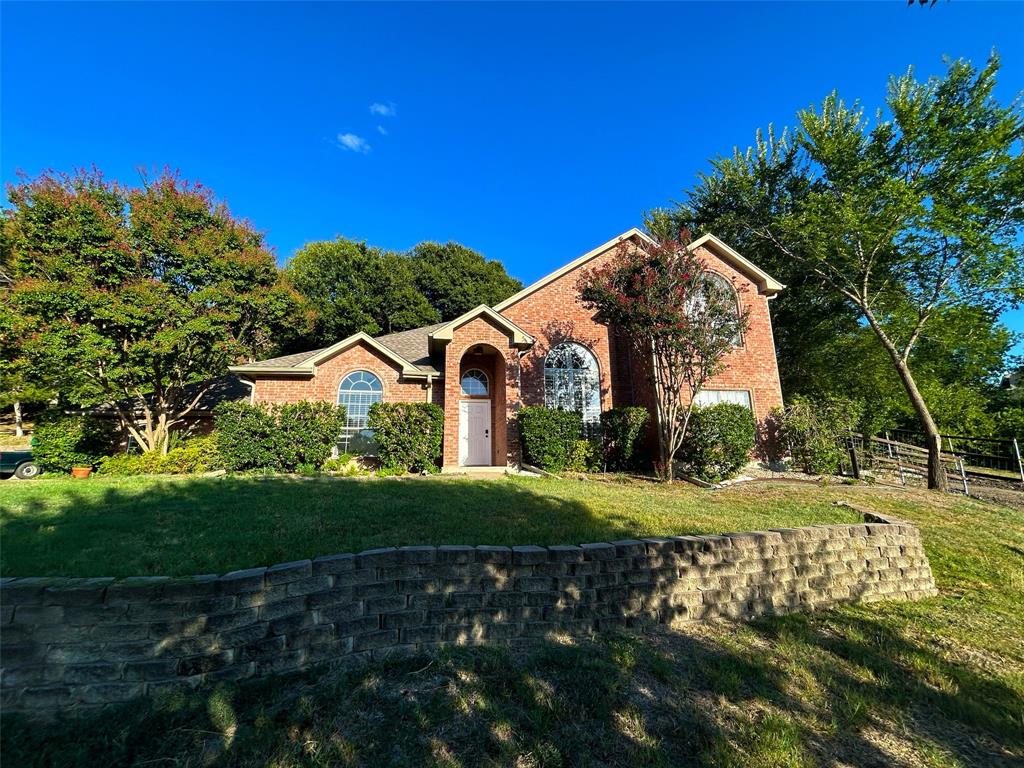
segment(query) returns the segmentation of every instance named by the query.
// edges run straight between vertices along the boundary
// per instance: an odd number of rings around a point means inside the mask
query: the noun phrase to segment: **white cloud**
[[[384,126],[380,125],[377,125],[376,129],[380,135],[385,136],[387,136],[389,132],[387,130]]]
[[[343,134],[338,134],[337,139],[340,147],[344,149],[364,154],[369,152],[371,148],[370,145],[364,138],[352,133],[345,133]]]
[[[396,115],[396,105],[392,102],[385,103],[375,102],[368,107],[371,114],[386,117],[392,117]]]

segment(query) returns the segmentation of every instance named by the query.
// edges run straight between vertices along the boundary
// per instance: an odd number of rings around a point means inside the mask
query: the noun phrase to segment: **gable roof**
[[[689,247],[695,249],[702,246],[707,248],[757,284],[760,292],[770,296],[774,295],[785,288],[785,285],[776,280],[711,233],[707,233],[693,241]]]
[[[501,312],[544,287],[622,242],[633,237],[638,237],[652,244],[655,242],[638,228],[634,227],[600,245],[560,268],[529,285],[517,293],[494,306],[495,311]]]
[[[445,343],[451,341],[455,330],[468,322],[479,317],[484,317],[505,330],[510,334],[513,345],[526,347],[533,344],[534,338],[513,322],[491,307],[482,304],[453,320],[440,326],[430,334],[431,341]]]
[[[237,366],[230,366],[229,371],[238,374],[252,374],[269,373],[295,375],[313,375],[317,364],[354,345],[363,343],[398,365],[404,377],[430,377],[432,371],[422,369],[389,347],[365,333],[358,332],[330,346],[309,352],[295,354]]]
[[[517,293],[494,306],[495,311],[501,312],[549,284],[578,268],[622,242],[636,237],[650,244],[656,243],[651,237],[637,227],[633,227],[614,238],[600,245],[560,268],[536,281]],[[786,287],[773,278],[712,234],[708,233],[696,239],[690,244],[690,248],[706,247],[757,284],[761,293],[772,296]]]

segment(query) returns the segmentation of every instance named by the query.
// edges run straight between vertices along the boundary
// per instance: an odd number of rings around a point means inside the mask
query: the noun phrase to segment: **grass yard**
[[[941,596],[916,603],[881,603],[735,625],[714,622],[651,638],[620,635],[588,643],[550,642],[520,654],[501,649],[456,649],[345,672],[311,673],[232,686],[224,685],[45,726],[5,717],[0,752],[5,765],[437,766],[1018,766],[1024,764],[1024,519],[1019,511],[949,495],[849,486],[749,485],[719,491],[526,479],[470,480],[432,478],[362,481],[256,479],[47,481],[0,486],[3,574],[125,574],[210,572],[384,544],[425,543],[566,543],[636,535],[748,529],[853,520],[837,499],[907,518],[920,525]]]

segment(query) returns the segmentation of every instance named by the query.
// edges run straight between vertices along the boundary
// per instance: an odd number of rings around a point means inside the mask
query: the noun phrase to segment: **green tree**
[[[339,237],[335,241],[310,242],[295,254],[286,270],[290,282],[315,311],[314,336],[317,344],[329,345],[359,331],[371,334],[390,333],[437,322],[441,317],[417,288],[410,260],[400,254],[381,250],[365,243]]]
[[[578,282],[584,306],[596,310],[598,320],[622,331],[641,354],[640,359],[651,359],[661,461],[658,471],[667,482],[673,481],[676,455],[684,441],[697,396],[706,382],[724,369],[723,358],[749,326],[749,310],[737,311],[735,294],[708,277],[704,265],[686,243],[675,240],[658,240],[653,243],[626,241],[619,246],[615,257],[604,266],[584,271]]]
[[[963,60],[951,62],[945,77],[918,82],[911,73],[891,79],[886,103],[891,116],[868,119],[857,102],[848,107],[834,92],[820,106],[798,113],[799,128],[792,136],[758,135],[755,147],[714,161],[712,174],[704,175],[679,214],[682,220],[704,219],[707,212],[717,211],[751,239],[795,267],[810,285],[822,286],[872,332],[891,364],[926,435],[929,451],[929,488],[944,488],[938,428],[911,367],[911,356],[933,319],[961,307],[975,307],[994,316],[1000,309],[1024,300],[1024,262],[1019,241],[1024,217],[1024,158],[1020,150],[1024,126],[1019,99],[1005,107],[993,96],[999,64],[995,54],[980,72]]]
[[[298,298],[281,281],[274,258],[257,230],[235,217],[205,188],[168,171],[131,188],[106,181],[97,170],[66,175],[48,174],[10,186],[4,216],[12,273],[11,301],[16,310],[34,325],[24,350],[44,379],[59,382],[62,397],[77,404],[111,403],[124,427],[146,451],[167,450],[170,432],[190,414],[208,387],[198,386],[185,395],[185,385],[223,374],[229,364],[271,351],[288,328],[295,325]]]
[[[483,255],[456,242],[441,243],[425,242],[417,245],[409,254],[413,265],[414,277],[417,287],[439,314],[442,320],[451,320],[482,304],[493,306],[522,289],[522,283],[507,274],[503,265],[498,260],[486,260]]]

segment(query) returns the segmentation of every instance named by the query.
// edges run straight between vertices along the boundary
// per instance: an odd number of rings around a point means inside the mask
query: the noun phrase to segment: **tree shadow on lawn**
[[[939,658],[916,642],[899,636],[870,612],[855,616],[834,612],[756,622],[747,630],[720,623],[648,637],[623,634],[582,642],[548,639],[517,653],[504,648],[448,648],[347,670],[319,670],[246,683],[167,692],[163,697],[45,726],[11,716],[5,718],[2,740],[4,758],[17,765],[70,766],[146,764],[242,766],[266,765],[449,766],[521,765],[622,766],[748,765],[799,766],[836,763],[863,766],[921,765],[923,749],[966,765],[1011,765],[1021,757],[1020,696],[1000,683]],[[936,690],[935,669],[957,681],[956,690]],[[821,695],[807,695],[812,682]],[[793,663],[807,671],[795,676]]]
[[[38,492],[21,501],[0,496],[4,543],[0,559],[0,573],[6,576],[174,576],[212,573],[378,547],[423,544],[554,544],[611,540],[636,536],[636,521],[620,516],[598,515],[581,501],[547,494],[542,480],[536,490],[502,480],[238,478],[163,480],[83,488],[41,484]]]

